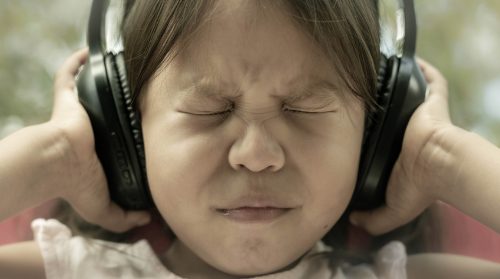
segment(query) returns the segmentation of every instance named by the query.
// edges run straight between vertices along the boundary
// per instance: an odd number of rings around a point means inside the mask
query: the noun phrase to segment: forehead
[[[306,30],[292,19],[291,14],[282,6],[270,6],[255,4],[262,1],[225,1],[219,1],[208,16],[208,22],[202,26],[194,35],[184,57],[191,58],[190,62],[202,67],[206,70],[214,71],[222,67],[226,68],[230,67],[232,71],[243,72],[250,78],[257,79],[263,71],[274,69],[289,69],[290,79],[307,70],[314,65],[326,58],[320,47]],[[202,65],[210,65],[209,70]]]
[[[312,98],[319,99],[332,97],[332,92],[338,92],[340,80],[335,73],[330,62],[319,45],[305,29],[292,19],[291,15],[284,6],[262,4],[256,4],[262,1],[247,1],[233,0],[231,1],[218,1],[208,15],[208,21],[199,28],[191,37],[186,49],[182,50],[163,70],[167,72],[170,79],[168,83],[176,85],[168,92],[171,97],[188,96],[198,99],[202,98],[239,97],[248,89],[258,84],[265,84],[270,96],[289,101],[304,98]]]

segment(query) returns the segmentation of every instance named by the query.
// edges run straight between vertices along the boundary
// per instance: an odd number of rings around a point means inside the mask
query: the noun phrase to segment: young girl
[[[362,141],[365,110],[373,104],[379,56],[377,20],[372,7],[361,1],[339,1],[332,3],[308,1],[163,1],[128,1],[123,27],[124,44],[130,82],[142,120],[149,186],[157,209],[177,237],[165,253],[157,257],[144,240],[131,245],[72,237],[67,227],[55,220],[34,220],[35,241],[0,247],[0,275],[4,278],[195,278],[500,278],[500,265],[472,258],[440,254],[423,254],[407,257],[402,242],[390,242],[379,251],[372,265],[340,265],[327,256],[333,250],[320,240],[337,222],[347,207],[354,190]],[[500,223],[494,212],[499,212],[500,150],[484,139],[452,125],[448,113],[446,80],[431,66],[420,59],[419,63],[428,83],[429,95],[412,117],[406,131],[401,154],[392,172],[386,195],[386,205],[370,212],[353,212],[350,220],[374,235],[383,234],[411,221],[436,200],[441,200],[457,208],[498,232]],[[0,141],[0,222],[56,196],[65,199],[85,220],[117,233],[149,223],[151,216],[146,211],[125,211],[110,201],[105,176],[94,150],[94,138],[89,120],[74,91],[74,75],[87,58],[88,50],[83,48],[68,58],[56,75],[53,116],[49,122],[25,128]]]

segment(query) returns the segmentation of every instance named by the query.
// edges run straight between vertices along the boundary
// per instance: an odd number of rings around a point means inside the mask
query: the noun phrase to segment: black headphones
[[[117,54],[105,52],[105,15],[110,0],[93,0],[88,28],[89,57],[77,80],[77,88],[80,101],[88,113],[94,133],[96,152],[105,171],[112,200],[126,209],[147,209],[155,206],[149,189],[145,164],[145,156],[142,133],[140,122],[131,105],[131,94],[128,82],[124,57],[122,51]],[[378,77],[378,93],[376,99],[379,108],[367,115],[361,156],[356,187],[348,209],[371,209],[384,203],[386,186],[392,169],[401,149],[404,133],[411,116],[416,109],[425,99],[427,85],[415,59],[416,33],[416,21],[413,0],[396,0],[404,6],[404,29],[405,37],[402,55],[387,58],[381,55]],[[379,1],[373,0],[377,8]]]

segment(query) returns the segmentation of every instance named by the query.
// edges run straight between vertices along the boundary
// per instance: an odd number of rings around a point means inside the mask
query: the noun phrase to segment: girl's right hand
[[[55,136],[60,138],[68,159],[66,171],[68,175],[67,184],[59,189],[60,197],[68,201],[72,206],[86,221],[99,225],[108,230],[115,232],[124,232],[134,227],[147,224],[150,219],[149,213],[145,211],[125,211],[110,199],[105,173],[95,151],[94,135],[89,117],[81,104],[75,91],[76,86],[75,76],[80,66],[84,64],[88,56],[88,48],[86,47],[72,54],[64,63],[55,75],[55,84],[54,89],[55,93],[53,110],[51,120],[45,124],[53,130]]]

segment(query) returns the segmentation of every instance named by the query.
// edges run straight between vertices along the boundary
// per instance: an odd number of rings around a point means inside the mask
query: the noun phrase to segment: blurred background
[[[449,82],[450,98],[450,111],[453,123],[465,129],[479,134],[500,147],[500,0],[415,0],[418,24],[418,37],[417,54],[440,70]],[[1,0],[0,5],[0,139],[20,128],[44,122],[50,119],[53,96],[53,76],[69,54],[86,45],[86,28],[92,0]]]
[[[452,121],[456,125],[479,134],[500,148],[500,0],[415,0],[418,28],[417,55],[431,63],[443,73],[449,84],[450,98],[449,102]],[[63,62],[70,54],[86,45],[86,30],[92,0],[0,0],[0,139],[23,127],[45,122],[50,119],[53,100],[53,77]],[[443,222],[443,240],[442,249],[432,251],[460,254],[500,262],[500,238],[497,233],[447,205],[442,204],[441,214],[448,217]],[[48,217],[54,200],[0,223],[0,245],[33,239],[29,225],[33,219]],[[116,50],[121,48],[116,42],[117,33],[112,31],[119,15],[118,6],[122,0],[111,0],[107,27],[109,48]],[[387,12],[394,8],[389,5],[396,0],[382,0],[388,3]],[[396,39],[397,33],[391,31],[389,35]],[[396,21],[394,16],[390,21]]]

